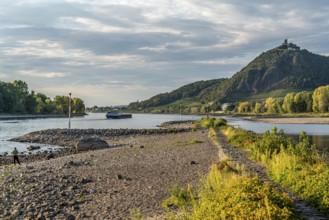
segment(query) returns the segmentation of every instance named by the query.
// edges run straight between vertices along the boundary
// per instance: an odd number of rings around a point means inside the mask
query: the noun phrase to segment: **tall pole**
[[[179,105],[180,115],[180,122],[182,119],[182,111],[181,104]]]
[[[69,93],[69,117],[68,128],[70,132],[71,126],[71,93]]]

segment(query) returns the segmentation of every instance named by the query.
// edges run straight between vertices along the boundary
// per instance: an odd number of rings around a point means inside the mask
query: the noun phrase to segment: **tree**
[[[270,97],[266,100],[265,105],[265,107],[268,113],[275,114],[282,113],[282,101],[278,99],[274,99],[271,97]]]
[[[36,113],[37,111],[37,101],[33,90],[31,93],[27,95],[25,102],[25,107],[27,112],[30,113]]]
[[[29,94],[27,83],[20,80],[15,80],[13,83],[13,89],[12,93],[14,98],[14,112],[26,113],[26,101],[27,97]]]
[[[84,113],[85,111],[85,106],[83,100],[82,100],[79,98],[73,98],[72,101],[72,112],[75,113]]]
[[[319,112],[324,113],[322,112],[327,112],[329,107],[329,86],[320,86],[322,87],[318,87],[313,93],[312,98],[313,101],[312,108],[314,112]]]
[[[311,112],[312,110],[312,93],[306,91],[302,91],[304,92],[297,93],[294,98],[295,111],[298,112]]]
[[[266,112],[266,110],[264,104],[265,103],[262,103],[256,102],[254,109],[254,113],[262,113]]]
[[[238,106],[238,112],[240,113],[244,113],[251,112],[252,110],[252,104],[249,102],[240,102]]]
[[[283,112],[292,113],[296,112],[296,106],[294,101],[296,94],[294,93],[288,93],[284,98],[283,104],[282,105],[282,109],[285,111]]]

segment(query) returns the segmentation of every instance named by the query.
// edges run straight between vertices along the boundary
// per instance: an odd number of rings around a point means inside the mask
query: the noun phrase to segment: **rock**
[[[29,151],[36,150],[40,149],[42,147],[35,145],[31,145],[28,147],[27,148]]]
[[[120,175],[116,175],[116,177],[117,179],[122,180],[123,178],[123,176],[119,174]]]
[[[53,153],[51,151],[48,155],[47,153],[46,159],[49,160],[54,158],[55,157]]]
[[[191,161],[190,164],[193,165],[197,163],[195,161]]]
[[[75,220],[76,219],[74,215],[70,214],[67,216],[66,216],[65,220]]]
[[[81,179],[80,184],[84,184],[92,182],[92,180],[89,176],[89,178],[82,178],[82,181]]]
[[[142,146],[141,144],[140,148],[144,148],[143,144]]]
[[[39,213],[37,217],[37,220],[46,220],[45,215],[44,217],[43,213]]]
[[[98,149],[107,148],[109,147],[108,143],[104,140],[100,138],[95,138],[92,137],[88,138],[83,138],[76,143],[75,147],[78,152],[83,151],[94,150]]]

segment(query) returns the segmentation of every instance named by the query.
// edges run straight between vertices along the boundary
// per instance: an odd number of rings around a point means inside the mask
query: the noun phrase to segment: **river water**
[[[167,121],[188,120],[194,120],[202,117],[201,116],[191,115],[181,115],[149,114],[133,114],[133,118],[116,120],[108,119],[105,117],[105,113],[89,113],[91,114],[81,117],[77,117],[71,118],[71,129],[85,129],[92,128],[96,129],[123,128],[133,128],[137,129],[142,128],[155,128],[162,123]],[[15,120],[0,120],[0,154],[3,154],[4,152],[11,153],[15,146],[19,152],[27,152],[27,147],[31,144],[27,143],[20,143],[7,141],[10,139],[35,131],[49,129],[64,128],[68,128],[68,118],[49,118],[45,119],[37,119]],[[53,149],[58,147],[56,146],[38,144],[42,150]]]
[[[155,128],[162,123],[167,121],[188,120],[200,119],[203,116],[189,115],[176,115],[154,114],[133,114],[133,118],[129,119],[114,120],[106,118],[104,113],[92,113],[83,117],[71,118],[71,129],[86,129],[91,128],[98,129],[121,128]],[[21,152],[27,152],[26,148],[31,144],[27,143],[18,143],[8,141],[9,139],[23,135],[34,131],[59,128],[68,128],[68,118],[52,118],[48,119],[38,119],[16,120],[0,120],[0,154],[6,152],[10,153],[15,146]],[[271,130],[274,126],[285,131],[286,135],[298,135],[304,130],[311,138],[312,142],[316,144],[320,148],[329,148],[329,125],[325,124],[271,124],[260,122],[248,121],[237,118],[225,117],[231,125],[253,131],[257,133],[262,133],[266,130]],[[56,148],[56,146],[44,145],[40,145],[43,151],[49,148]]]

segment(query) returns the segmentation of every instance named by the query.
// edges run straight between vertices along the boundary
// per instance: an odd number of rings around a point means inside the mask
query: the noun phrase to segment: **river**
[[[136,128],[134,129],[145,128],[155,128],[162,123],[167,121],[188,120],[194,120],[202,117],[201,116],[191,115],[182,115],[160,114],[133,114],[133,118],[116,120],[106,118],[104,113],[91,113],[82,117],[77,117],[71,118],[71,129],[89,129],[87,128],[101,129]],[[12,151],[15,146],[19,152],[26,152],[29,145],[29,143],[20,143],[7,141],[10,139],[35,131],[49,129],[64,128],[68,128],[68,118],[47,118],[43,119],[0,120],[0,154],[13,152]],[[53,149],[58,147],[54,146],[38,144],[42,150]]]
[[[122,128],[155,128],[162,123],[167,121],[188,120],[200,119],[203,116],[189,115],[149,114],[133,114],[133,118],[129,119],[114,120],[106,118],[104,113],[92,113],[86,116],[71,118],[71,129],[86,129],[90,128],[99,129]],[[30,145],[27,143],[18,143],[8,141],[9,139],[23,135],[34,131],[59,128],[68,128],[68,118],[50,118],[46,119],[37,119],[15,120],[0,120],[0,154],[6,152],[10,153],[15,146],[21,152],[27,152],[26,148]],[[303,131],[310,135],[312,142],[316,144],[319,148],[329,148],[329,137],[328,133],[329,129],[329,124],[271,124],[244,120],[237,118],[223,117],[227,119],[229,124],[259,133],[262,133],[266,130],[271,130],[275,125],[279,130],[283,129],[287,135],[299,135]],[[56,148],[56,146],[44,145],[39,144],[43,150],[50,148]]]

